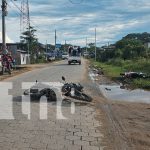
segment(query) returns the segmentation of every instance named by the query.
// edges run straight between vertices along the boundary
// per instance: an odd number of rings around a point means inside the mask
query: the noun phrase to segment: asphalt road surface
[[[94,108],[87,104],[80,104],[76,105],[76,103],[66,102],[58,106],[56,102],[48,103],[40,103],[36,101],[30,102],[23,102],[20,96],[21,96],[23,92],[22,87],[22,82],[35,82],[36,80],[40,82],[61,82],[61,77],[65,76],[67,81],[78,82],[82,81],[85,75],[86,67],[85,61],[83,60],[81,65],[67,65],[66,61],[57,62],[52,65],[42,68],[34,70],[6,80],[7,83],[12,84],[13,88],[9,90],[9,94],[14,96],[12,103],[12,110],[14,119],[0,119],[0,150],[50,150],[101,150],[100,143],[102,136],[100,132],[97,128],[101,126],[101,122],[97,121],[95,118],[96,113]],[[5,94],[1,85],[0,98],[0,102],[5,102]],[[10,105],[6,105],[5,111],[10,109]],[[4,87],[7,86],[5,82]],[[28,112],[29,110],[30,114]]]

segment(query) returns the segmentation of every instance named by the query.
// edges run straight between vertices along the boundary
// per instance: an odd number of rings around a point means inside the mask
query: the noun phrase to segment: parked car
[[[62,54],[62,59],[68,59],[69,56],[67,52]]]
[[[84,52],[83,55],[85,58],[89,58],[89,52]]]
[[[48,59],[48,61],[54,61],[56,59],[55,56],[49,56]]]

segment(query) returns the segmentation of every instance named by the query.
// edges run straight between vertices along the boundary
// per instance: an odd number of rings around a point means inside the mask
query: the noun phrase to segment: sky
[[[57,31],[57,43],[65,44],[65,40],[69,44],[84,46],[86,45],[86,36],[88,43],[95,43],[95,27],[97,32],[97,45],[99,46],[106,45],[108,42],[112,44],[119,40],[123,37],[130,33],[135,33],[150,32],[150,0],[44,0],[29,0],[31,26],[34,26],[37,31],[36,33],[39,40],[43,44],[47,43],[54,44],[54,34],[55,28]],[[8,15],[6,18],[6,24],[7,42],[20,42],[20,12],[15,5],[21,8],[21,0],[17,0],[12,3],[12,0],[7,0],[8,4]],[[2,28],[0,25],[0,43],[1,41],[1,36]],[[1,23],[1,17],[0,20]]]

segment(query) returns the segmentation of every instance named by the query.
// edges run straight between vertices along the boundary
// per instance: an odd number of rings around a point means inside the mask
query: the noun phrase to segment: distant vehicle
[[[55,56],[49,56],[48,59],[48,61],[54,61],[56,59]]]
[[[89,52],[84,52],[83,55],[85,58],[89,58]]]
[[[68,62],[69,65],[73,63],[76,64],[74,63],[79,63],[77,64],[81,65],[81,53],[78,52],[78,49],[72,49],[72,50],[69,55]]]
[[[69,56],[67,52],[62,54],[62,59],[68,59]]]

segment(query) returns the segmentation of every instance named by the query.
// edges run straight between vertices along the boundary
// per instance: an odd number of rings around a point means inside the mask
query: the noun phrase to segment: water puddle
[[[99,87],[101,91],[106,98],[110,100],[119,101],[135,102],[146,103],[150,103],[150,93],[149,91],[141,90],[143,89],[138,89],[134,90],[126,89],[125,88],[120,86],[120,85],[113,84],[111,85],[99,85]]]
[[[101,91],[104,96],[105,97],[110,100],[115,101],[123,101],[130,102],[145,103],[149,103],[150,105],[150,91],[146,91],[141,89],[138,89],[132,90],[122,85],[120,85],[116,83],[111,83],[104,81],[105,83],[99,85],[99,87]],[[99,70],[94,70],[93,68],[92,72],[90,68],[89,71],[89,76],[93,82],[96,82],[98,80],[99,74],[97,74],[97,71]]]

